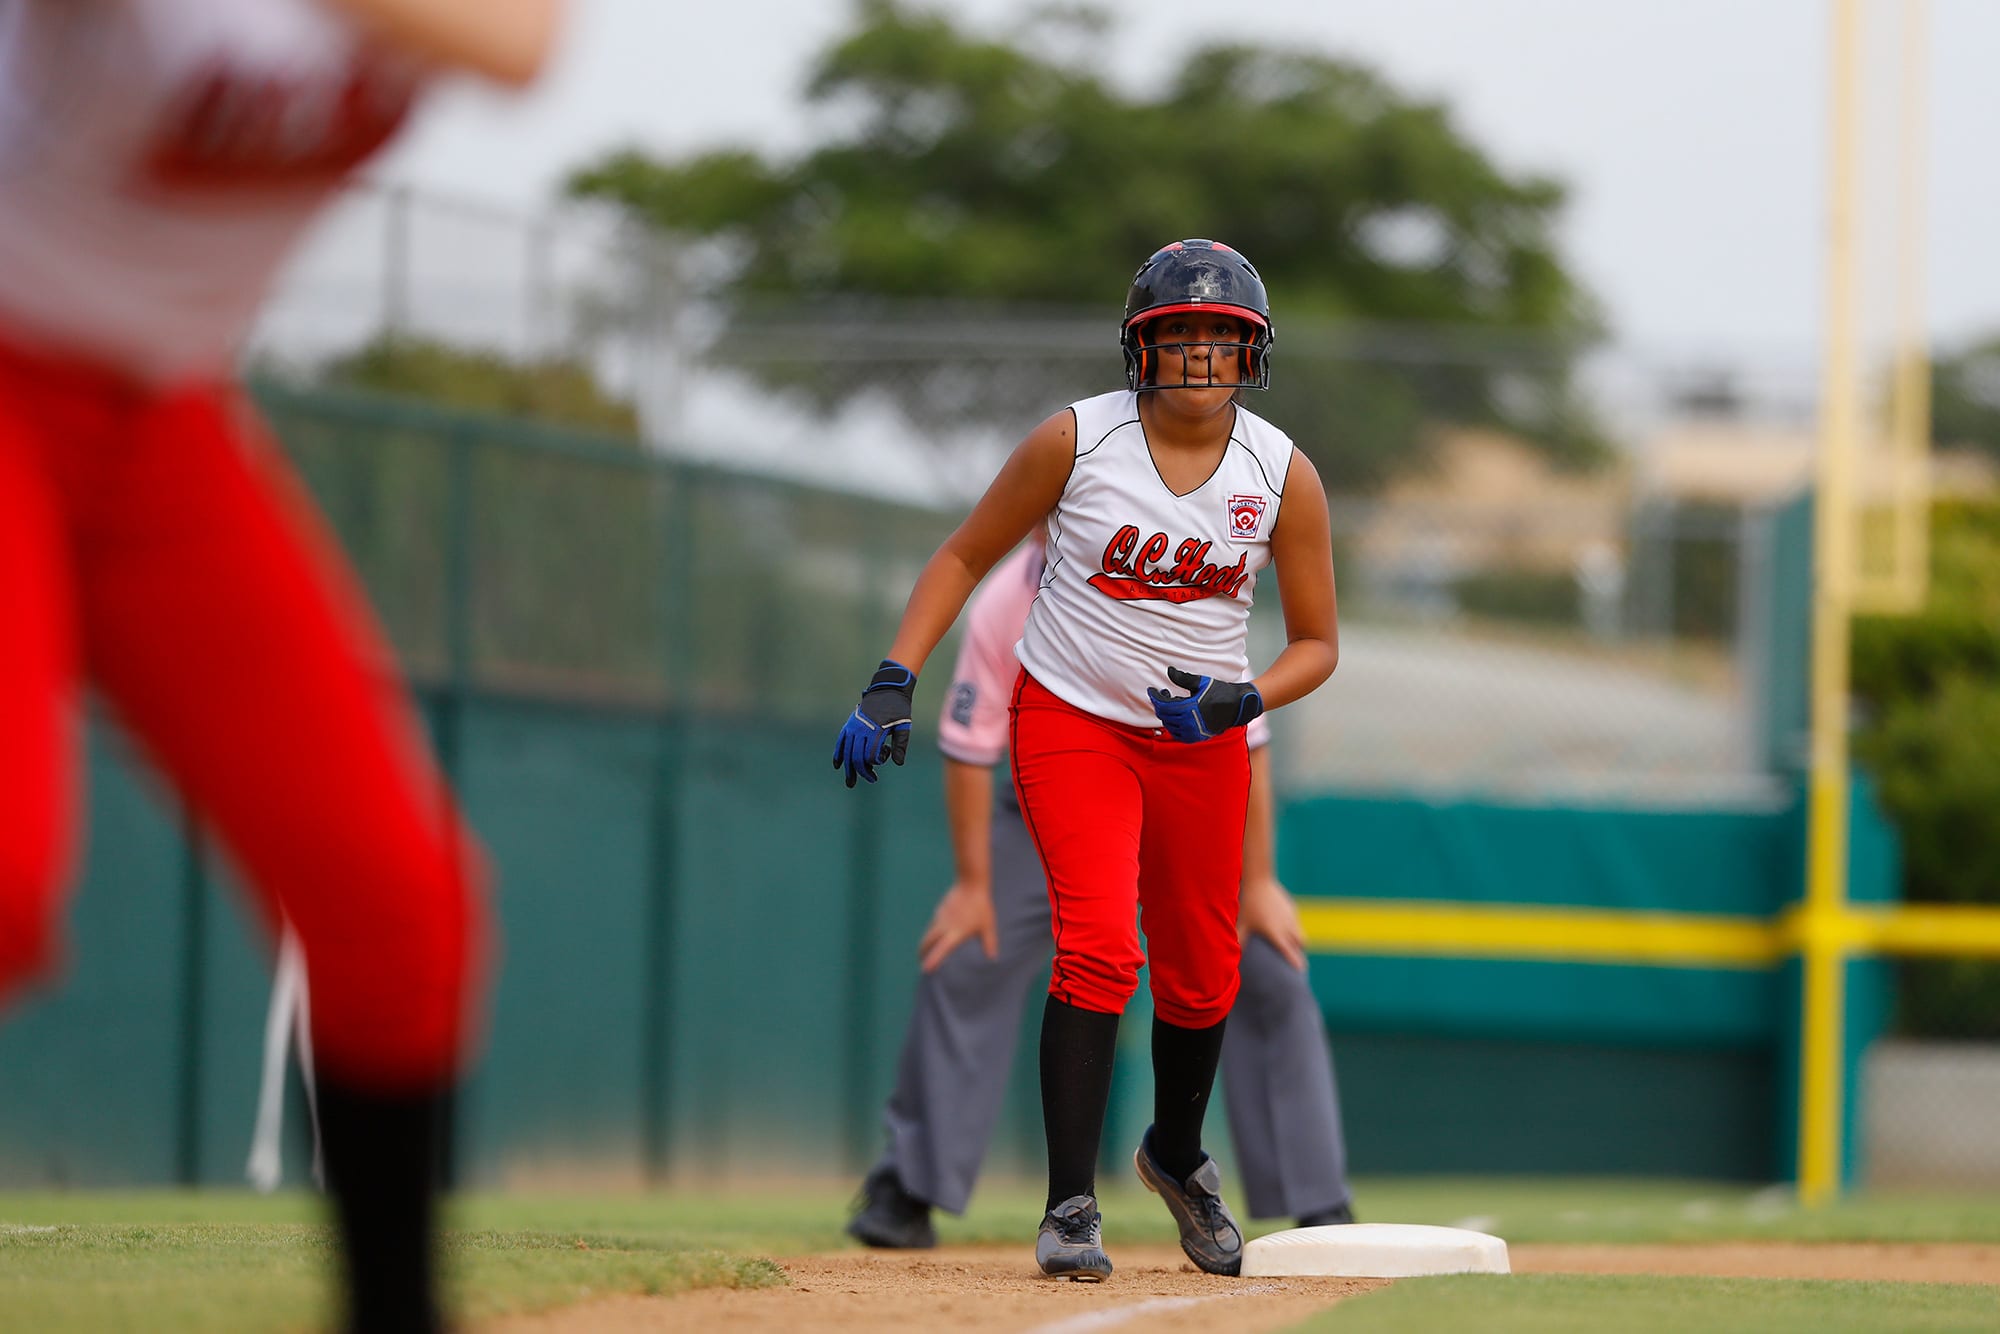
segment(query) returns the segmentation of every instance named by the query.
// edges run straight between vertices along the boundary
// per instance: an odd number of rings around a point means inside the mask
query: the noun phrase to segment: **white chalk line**
[[[1196,1297],[1169,1297],[1153,1298],[1125,1306],[1080,1314],[1035,1327],[1028,1334],[1083,1334],[1113,1328],[1144,1315],[1182,1309],[1210,1302],[1285,1291],[1281,1284],[1251,1284],[1220,1293]]]

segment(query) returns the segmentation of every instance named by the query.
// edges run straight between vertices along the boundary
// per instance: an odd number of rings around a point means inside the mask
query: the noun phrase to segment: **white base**
[[[1365,1223],[1293,1229],[1253,1239],[1245,1245],[1241,1274],[1247,1278],[1303,1275],[1388,1278],[1455,1273],[1510,1273],[1506,1245],[1500,1238],[1467,1229],[1424,1225]]]

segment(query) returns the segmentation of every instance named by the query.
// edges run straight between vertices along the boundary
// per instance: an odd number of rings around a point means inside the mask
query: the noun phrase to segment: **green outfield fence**
[[[914,945],[950,866],[934,749],[921,743],[888,782],[849,793],[829,767],[833,732],[888,637],[912,579],[954,516],[664,460],[634,445],[352,396],[266,387],[262,405],[369,587],[471,819],[493,856],[505,945],[486,1053],[457,1106],[460,1180],[497,1185],[853,1171],[872,1153],[914,975]],[[1523,962],[1353,959],[1329,952],[1314,971],[1342,1057],[1356,1170],[1644,1171],[1780,1178],[1789,1023],[1782,962],[1702,971]],[[67,975],[0,1026],[0,1185],[240,1182],[252,1125],[269,976],[266,947],[226,897],[227,865],[131,758],[114,727],[89,728],[89,854],[70,909]],[[1464,801],[1401,793],[1285,792],[1285,872],[1301,894],[1438,897],[1367,846],[1389,829],[1473,852],[1460,867],[1496,901],[1769,914],[1797,895],[1797,803],[1777,781],[1760,795],[1685,809]],[[1018,1070],[996,1158],[1031,1164],[1040,1153],[1030,1074]],[[1110,1153],[1144,1116],[1143,1059],[1121,1062]],[[1856,898],[1890,892],[1894,854],[1880,856]],[[295,1116],[288,1167],[303,1170],[306,1139]]]

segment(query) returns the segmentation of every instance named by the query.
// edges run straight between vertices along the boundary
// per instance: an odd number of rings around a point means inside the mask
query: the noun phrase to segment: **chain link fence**
[[[1286,322],[1280,297],[1274,388],[1252,406],[1289,430],[1319,465],[1332,493],[1348,663],[1334,685],[1294,713],[1282,763],[1287,782],[1590,799],[1633,794],[1704,801],[1770,796],[1769,765],[1761,730],[1771,645],[1760,613],[1769,576],[1763,507],[1694,504],[1638,486],[1626,450],[1676,411],[1798,422],[1785,377],[1641,376],[1576,347],[1517,333]],[[554,467],[516,458],[503,482],[476,465],[478,532],[507,531],[511,552],[545,570],[544,586],[592,589],[543,608],[516,582],[481,593],[472,636],[481,654],[516,645],[501,672],[522,683],[552,671],[629,690],[633,663],[658,663],[662,606],[633,571],[684,539],[705,590],[739,586],[768,562],[795,562],[786,580],[854,578],[865,526],[815,515],[835,499],[806,500],[799,484],[951,515],[979,493],[1014,440],[1060,403],[1120,384],[1114,314],[1032,302],[1006,308],[852,303],[721,309],[691,298],[711,276],[590,208],[525,218],[389,188],[362,188],[332,215],[264,317],[252,356],[292,380],[385,332],[491,351],[516,360],[576,358],[639,410],[644,447]],[[671,504],[632,499],[626,485],[649,457],[716,466],[694,540],[657,533]],[[903,576],[920,556],[873,532],[878,568]],[[740,661],[745,680],[796,659],[775,641]],[[749,603],[709,596],[700,624],[727,626]],[[506,631],[505,620],[553,616],[537,633]],[[811,594],[786,625],[810,625]]]

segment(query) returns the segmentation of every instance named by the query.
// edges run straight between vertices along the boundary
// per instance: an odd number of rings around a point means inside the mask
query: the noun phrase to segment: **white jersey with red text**
[[[1075,463],[1059,502],[1047,519],[1048,551],[1040,594],[1033,603],[1017,652],[1021,665],[1055,696],[1098,717],[1135,726],[1158,727],[1146,690],[1153,686],[1182,694],[1166,677],[1169,666],[1231,682],[1250,679],[1246,633],[1257,573],[1270,561],[1270,543],[1294,446],[1288,435],[1239,406],[1227,447],[1214,473],[1185,496],[1171,493],[1155,465],[1139,418],[1137,393],[1121,390],[1072,404],[1077,432]]]
[[[1021,668],[1015,652],[1045,569],[1043,543],[1031,539],[994,568],[972,597],[963,616],[964,631],[939,723],[939,746],[945,755],[964,764],[997,766],[1006,751],[1010,695]],[[1246,726],[1247,744],[1253,750],[1269,742],[1269,721],[1261,715]]]
[[[29,337],[157,383],[225,372],[275,273],[304,229],[352,169],[382,145],[406,119],[423,79],[417,63],[366,41],[351,23],[315,0],[0,0],[0,336]]]

